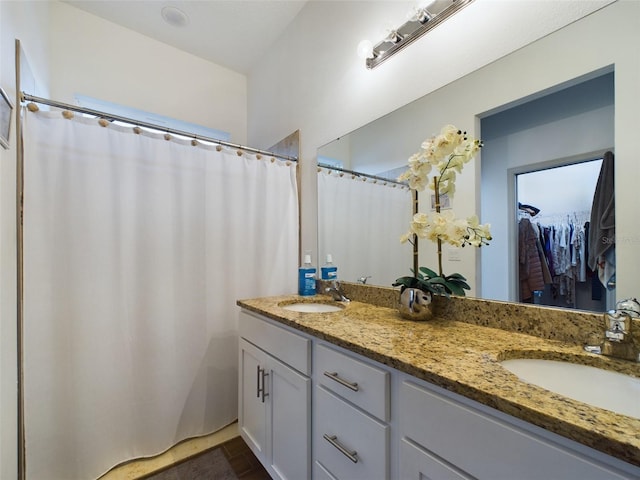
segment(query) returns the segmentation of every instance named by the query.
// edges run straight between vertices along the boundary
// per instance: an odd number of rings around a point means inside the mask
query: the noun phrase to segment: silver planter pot
[[[406,288],[401,293],[398,307],[400,315],[405,319],[417,321],[423,321],[431,319],[433,317],[432,302],[432,294],[416,288]]]

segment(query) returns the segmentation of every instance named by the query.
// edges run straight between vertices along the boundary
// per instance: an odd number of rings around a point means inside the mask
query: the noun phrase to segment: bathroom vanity
[[[558,395],[522,381],[501,366],[499,361],[511,358],[549,358],[581,362],[640,376],[638,364],[585,353],[579,344],[487,326],[486,312],[469,298],[466,310],[474,319],[451,320],[451,311],[428,323],[402,320],[395,309],[383,306],[385,302],[350,301],[334,312],[298,312],[283,309],[284,304],[310,300],[293,295],[237,301],[241,309],[239,324],[240,339],[239,430],[273,478],[295,480],[304,478],[349,480],[442,478],[467,479],[605,479],[640,478],[640,419],[618,414]],[[531,329],[545,329],[543,322],[528,320]],[[317,296],[313,301],[331,303],[328,297]],[[385,292],[393,299],[397,292]]]

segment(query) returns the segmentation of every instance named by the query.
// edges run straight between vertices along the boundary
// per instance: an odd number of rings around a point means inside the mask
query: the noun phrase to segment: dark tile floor
[[[226,458],[239,479],[244,480],[271,480],[270,476],[254,455],[241,437],[237,437],[220,445]]]

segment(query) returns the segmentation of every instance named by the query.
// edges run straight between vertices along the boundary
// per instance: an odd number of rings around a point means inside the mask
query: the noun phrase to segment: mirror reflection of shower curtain
[[[368,282],[377,285],[390,286],[399,277],[410,273],[412,266],[412,250],[409,244],[400,244],[399,239],[408,229],[412,213],[411,192],[407,189],[355,178],[348,174],[341,177],[333,171],[330,175],[323,169],[318,175],[318,224],[320,254],[318,262],[322,264],[327,253],[332,255],[334,264],[338,267],[338,278],[347,281],[354,282],[361,277],[372,277]]]
[[[57,480],[96,478],[115,465],[129,459],[158,454],[183,439],[213,432],[237,419],[237,299],[295,291],[297,262],[297,194],[294,167],[198,145],[146,133],[134,135],[129,127],[99,127],[94,119],[64,120],[59,113],[25,113],[25,394],[27,478]]]

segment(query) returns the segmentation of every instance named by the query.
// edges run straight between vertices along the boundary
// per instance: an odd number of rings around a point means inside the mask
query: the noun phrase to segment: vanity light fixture
[[[429,31],[437,26],[475,0],[435,0],[427,6],[423,8],[418,8],[408,21],[396,29],[391,31],[383,40],[373,46],[371,52],[367,51],[365,56],[360,46],[358,48],[360,55],[365,57],[366,65],[368,69],[372,69]]]

